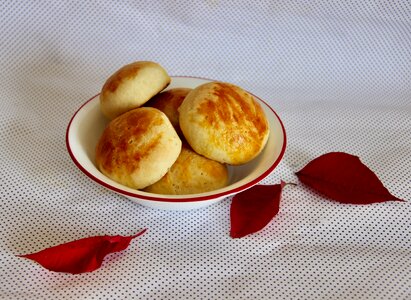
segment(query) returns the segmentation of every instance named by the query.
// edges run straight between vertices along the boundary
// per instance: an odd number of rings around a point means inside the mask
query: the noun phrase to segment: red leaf
[[[131,236],[97,236],[80,239],[45,249],[33,254],[19,255],[19,257],[27,258],[35,261],[47,269],[52,271],[76,274],[94,271],[100,267],[106,255],[126,249],[129,245],[131,240],[145,233],[146,229],[145,229],[135,235]]]
[[[311,161],[302,169],[296,173],[300,181],[313,189],[326,196],[341,203],[360,204],[368,204],[389,201],[405,201],[392,195],[383,185],[376,175],[366,166],[362,163],[358,157],[342,152],[332,152],[321,156]]]
[[[240,238],[252,233],[258,232],[266,226],[274,217],[279,211],[282,189],[287,184],[282,181],[281,180],[281,184],[271,185],[256,185],[246,190],[235,195],[232,200],[230,212],[231,227],[230,234],[231,238]]]

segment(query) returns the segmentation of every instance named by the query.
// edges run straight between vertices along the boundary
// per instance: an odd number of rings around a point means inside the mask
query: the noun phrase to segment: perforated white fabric
[[[411,299],[411,23],[411,5],[408,1],[131,1],[4,1],[0,3],[0,229],[0,299]],[[297,182],[294,173],[315,157],[330,151],[342,151],[357,155],[370,167],[393,194],[408,201],[404,203],[394,202],[364,206],[345,205],[329,201],[301,185],[285,188],[279,213],[269,226],[259,233],[235,240],[229,237],[229,215],[230,199],[204,209],[184,212],[162,211],[142,207],[97,185],[77,169],[66,152],[65,131],[71,116],[88,99],[97,93],[108,76],[121,66],[136,60],[153,60],[163,65],[171,75],[190,75],[232,82],[256,94],[272,106],[283,120],[287,132],[288,144],[284,159],[263,183],[274,184],[282,180]],[[47,247],[87,236],[110,234],[130,235],[148,227],[148,232],[132,242],[128,250],[108,256],[100,269],[92,273],[77,275],[54,273],[15,255],[39,251]]]

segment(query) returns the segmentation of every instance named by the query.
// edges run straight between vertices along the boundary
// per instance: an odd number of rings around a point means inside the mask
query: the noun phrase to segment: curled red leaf
[[[35,261],[50,271],[60,272],[76,274],[94,271],[100,267],[106,255],[124,250],[129,246],[131,240],[145,233],[146,229],[132,236],[122,236],[118,235],[114,236],[97,236],[85,238],[73,241],[48,248],[35,253],[23,255],[19,255],[19,257],[27,258]]]
[[[329,198],[342,203],[359,204],[368,204],[389,201],[405,201],[392,195],[383,185],[376,175],[366,166],[360,161],[359,157],[349,154],[341,152],[332,152],[323,155],[311,161],[302,169],[296,173],[300,181],[315,190]]]
[[[256,185],[246,190],[235,195],[232,200],[230,211],[230,219],[231,225],[230,236],[233,238],[240,238],[259,231],[265,227],[275,216],[279,211],[282,189],[287,184],[281,181],[281,184],[271,185]]]

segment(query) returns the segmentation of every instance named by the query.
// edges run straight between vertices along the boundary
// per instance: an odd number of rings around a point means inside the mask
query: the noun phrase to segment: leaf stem
[[[281,182],[282,188],[283,188],[289,185],[295,186],[299,185],[297,183],[289,182],[285,182],[281,180]]]

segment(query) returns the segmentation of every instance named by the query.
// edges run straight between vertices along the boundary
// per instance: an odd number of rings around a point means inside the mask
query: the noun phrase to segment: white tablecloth
[[[411,299],[411,3],[407,1],[228,1],[219,0],[185,1],[5,1],[0,2],[0,230],[0,299],[362,299]],[[229,198],[218,204],[199,210],[179,212],[150,209],[134,203],[97,185],[75,167],[66,151],[65,132],[71,116],[87,99],[98,93],[109,75],[123,65],[138,60],[158,61],[171,75],[190,75],[230,82],[242,86],[270,104],[284,122],[288,139],[287,150],[281,163],[263,183],[298,182],[294,173],[315,157],[331,151],[343,151],[359,156],[393,194],[407,202],[390,202],[365,206],[346,205],[328,200],[301,185],[285,189],[279,214],[262,232],[239,239],[230,239]],[[88,236],[110,234],[130,235],[148,227],[148,233],[133,241],[125,251],[108,256],[100,269],[92,273],[73,275],[51,272],[30,261],[15,256]]]

